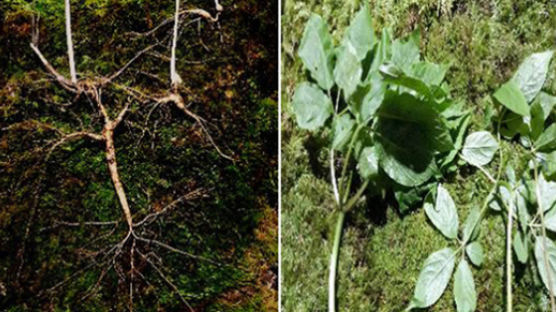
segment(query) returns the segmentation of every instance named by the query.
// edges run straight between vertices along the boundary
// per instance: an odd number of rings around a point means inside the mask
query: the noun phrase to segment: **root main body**
[[[205,124],[205,120],[188,109],[178,89],[182,81],[176,69],[176,47],[180,16],[184,14],[196,15],[211,22],[217,22],[222,6],[215,2],[217,13],[215,18],[202,9],[179,10],[179,1],[176,0],[176,9],[172,39],[171,82],[171,91],[169,96],[160,98],[147,95],[130,87],[122,88],[130,97],[124,107],[120,109],[116,117],[111,117],[111,113],[103,102],[102,90],[114,86],[118,87],[114,81],[119,77],[143,54],[155,47],[163,46],[162,42],[158,41],[140,51],[119,70],[110,75],[79,80],[75,66],[74,53],[71,29],[71,16],[69,0],[65,0],[66,38],[70,72],[70,79],[66,78],[49,63],[35,43],[30,45],[50,75],[54,76],[59,86],[74,95],[74,101],[81,97],[86,97],[103,120],[101,133],[83,129],[69,134],[52,126],[38,123],[40,127],[55,131],[60,138],[49,145],[46,160],[54,150],[68,142],[86,138],[103,143],[105,158],[112,183],[128,229],[124,237],[117,243],[94,252],[89,252],[85,258],[89,263],[65,279],[45,291],[41,291],[40,296],[48,295],[54,290],[64,285],[93,267],[101,268],[101,273],[97,281],[82,299],[92,296],[98,289],[109,270],[114,270],[122,281],[127,281],[129,285],[129,309],[133,310],[133,294],[136,287],[135,278],[140,278],[150,284],[137,266],[139,262],[151,267],[161,280],[179,299],[188,311],[195,311],[169,276],[164,275],[169,270],[163,266],[160,256],[156,254],[157,249],[172,252],[196,261],[203,261],[214,266],[223,266],[220,262],[185,251],[158,240],[155,234],[146,228],[155,220],[169,211],[179,202],[204,196],[204,192],[198,189],[182,196],[160,210],[146,215],[143,219],[135,223],[126,192],[119,171],[116,152],[115,131],[129,112],[131,99],[139,100],[140,104],[147,102],[154,102],[156,107],[161,103],[171,102],[199,125],[211,144],[222,157],[232,160],[232,158],[221,151],[210,135]],[[46,229],[62,226],[108,226],[112,228],[107,234],[93,240],[94,243],[100,239],[117,235],[116,230],[120,221],[110,221],[106,222],[90,221],[80,223],[61,221]],[[124,269],[120,263],[125,262]]]
[[[120,203],[122,209],[127,223],[131,231],[133,227],[132,215],[129,206],[126,194],[119,175],[117,164],[114,142],[113,135],[112,123],[108,123],[103,132],[103,137],[105,142],[105,146],[106,159],[111,178]]]

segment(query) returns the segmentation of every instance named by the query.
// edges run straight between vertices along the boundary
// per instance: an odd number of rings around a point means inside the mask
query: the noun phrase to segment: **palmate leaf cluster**
[[[556,296],[556,245],[544,231],[556,232],[556,182],[551,181],[555,178],[556,156],[556,126],[553,109],[556,104],[556,97],[542,90],[548,74],[554,51],[550,50],[532,54],[523,61],[511,79],[500,87],[493,95],[496,102],[509,111],[498,115],[503,126],[501,133],[507,139],[518,137],[520,144],[531,150],[531,159],[525,171],[517,178],[514,169],[510,166],[506,167],[505,181],[501,182],[497,192],[490,205],[492,209],[510,214],[515,218],[518,225],[512,239],[512,247],[518,261],[527,265],[530,259],[534,259],[536,268],[546,289]]]
[[[453,242],[461,242],[460,248],[455,250],[449,246],[433,253],[426,259],[417,281],[413,298],[407,310],[415,308],[426,308],[437,302],[444,292],[453,274],[454,278],[453,291],[454,299],[458,312],[468,312],[475,311],[477,298],[473,276],[468,261],[477,266],[481,266],[484,256],[482,247],[478,241],[480,214],[479,210],[472,210],[460,228],[456,206],[450,194],[443,186],[439,184],[436,193],[436,201],[432,202],[432,195],[428,196],[424,206],[424,210],[434,226],[447,238]],[[459,259],[459,263],[454,273],[455,263]],[[458,232],[460,233],[458,241]]]
[[[550,238],[543,234],[543,228],[556,233],[556,182],[549,181],[544,176],[553,177],[554,173],[553,155],[556,149],[555,123],[551,123],[553,119],[554,97],[541,91],[545,81],[553,52],[547,51],[534,54],[524,60],[512,78],[501,86],[493,95],[495,102],[503,107],[500,111],[498,123],[501,135],[509,139],[519,136],[519,143],[531,150],[532,158],[526,170],[518,179],[513,167],[505,166],[505,180],[495,180],[491,177],[495,186],[491,193],[486,199],[486,206],[497,212],[504,212],[517,223],[516,231],[510,225],[510,240],[517,260],[523,264],[528,264],[528,259],[535,259],[534,266],[547,290],[556,295],[556,246]],[[448,247],[435,252],[428,257],[419,276],[413,298],[408,309],[429,307],[437,301],[445,290],[454,271],[455,262],[461,252],[461,259],[454,275],[454,297],[457,311],[475,311],[477,298],[473,278],[467,260],[477,266],[481,265],[483,258],[483,250],[478,241],[478,227],[484,211],[477,208],[471,210],[461,230],[458,250]],[[435,203],[428,197],[424,205],[425,212],[435,227],[447,238],[454,241],[458,238],[458,219],[455,205],[450,195],[442,186],[438,186]],[[460,156],[466,162],[487,172],[484,166],[489,164],[499,149],[499,143],[493,135],[486,131],[477,131],[466,136]]]
[[[383,29],[380,35],[375,34],[368,8],[364,5],[354,18],[338,45],[334,45],[326,23],[319,15],[312,14],[307,22],[299,48],[298,53],[308,73],[308,80],[298,84],[292,99],[292,108],[299,127],[313,132],[320,131],[330,134],[330,148],[356,160],[360,181],[372,180],[375,185],[392,186],[402,210],[419,201],[420,196],[414,196],[415,192],[422,194],[435,186],[430,181],[441,177],[443,173],[455,170],[457,152],[463,145],[463,135],[469,121],[469,115],[461,110],[461,106],[450,98],[448,86],[443,83],[448,66],[443,64],[436,64],[422,59],[419,49],[420,33],[415,31],[405,38],[393,40],[389,29]]]

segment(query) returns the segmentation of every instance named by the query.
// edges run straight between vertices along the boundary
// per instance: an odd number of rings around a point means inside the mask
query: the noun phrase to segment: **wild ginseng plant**
[[[512,311],[512,281],[513,253],[520,264],[534,266],[547,290],[550,299],[551,311],[556,311],[556,304],[554,298],[556,294],[556,245],[547,235],[547,231],[556,232],[556,182],[550,181],[556,179],[556,126],[553,109],[556,104],[556,97],[542,91],[553,55],[553,50],[531,54],[524,60],[510,80],[502,85],[493,95],[494,100],[501,108],[498,115],[498,136],[513,145],[520,144],[525,151],[527,166],[517,178],[513,167],[506,166],[505,181],[493,180],[497,187],[489,205],[493,209],[505,214],[507,222],[506,231],[507,239],[506,248],[506,311]]]
[[[461,259],[454,277],[454,296],[458,312],[475,310],[477,297],[471,272],[465,258],[478,266],[482,263],[483,253],[477,240],[480,222],[489,208],[504,215],[506,220],[506,311],[513,311],[512,298],[513,255],[521,264],[535,267],[549,293],[552,311],[556,311],[554,301],[556,285],[556,246],[547,235],[547,231],[556,232],[556,183],[549,180],[556,178],[556,124],[552,123],[554,116],[552,111],[556,103],[556,97],[541,91],[546,79],[553,51],[532,54],[524,60],[512,78],[501,86],[493,95],[493,100],[499,110],[495,124],[496,137],[486,131],[471,133],[466,137],[460,158],[481,171],[491,183],[490,191],[479,208],[472,209],[464,225],[458,250],[447,248],[434,253],[427,259],[418,279],[414,297],[408,309],[433,305],[441,296],[450,280],[458,253],[461,252]],[[439,188],[434,211],[430,210],[433,204],[425,203],[425,209],[433,224],[444,234],[457,231],[457,218],[453,202],[447,193]],[[527,167],[518,178],[513,167],[505,165],[510,155],[505,156],[499,147],[503,138],[514,150],[518,150],[517,143],[525,149]],[[495,176],[485,167],[493,158],[498,150],[499,159]]]
[[[445,173],[455,170],[455,163],[458,151],[461,147],[469,116],[450,99],[448,87],[442,83],[448,66],[436,64],[421,59],[419,48],[419,32],[414,32],[408,38],[392,40],[389,30],[384,29],[380,37],[375,34],[368,9],[365,5],[355,16],[339,45],[335,48],[326,24],[320,16],[313,14],[307,22],[298,52],[306,70],[309,74],[309,81],[298,83],[292,99],[292,108],[300,128],[330,136],[330,177],[338,214],[338,218],[330,260],[329,275],[329,311],[336,311],[336,293],[335,282],[340,242],[345,216],[359,201],[365,193],[378,195],[393,191],[402,211],[414,205],[429,191],[436,188],[437,182]],[[340,154],[339,159],[336,163],[335,152]]]

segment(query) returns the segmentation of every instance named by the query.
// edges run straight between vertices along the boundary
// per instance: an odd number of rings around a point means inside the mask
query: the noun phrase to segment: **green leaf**
[[[481,266],[484,258],[482,246],[477,242],[471,242],[473,243],[467,245],[466,248],[466,252],[468,257],[473,264],[477,266]]]
[[[523,121],[525,117],[517,114],[510,111],[508,111],[503,114],[502,120],[507,121],[501,125],[500,133],[504,136],[508,138],[513,138],[516,134],[527,135],[529,131],[527,124]]]
[[[305,67],[321,88],[328,90],[333,86],[334,81],[332,73],[333,67],[334,49],[327,25],[320,16],[316,14],[312,14],[306,25],[300,45],[298,53]]]
[[[413,64],[411,70],[412,76],[424,82],[425,84],[439,86],[442,82],[448,69],[448,66],[440,64],[431,63],[426,61],[422,61]]]
[[[475,240],[478,236],[480,229],[479,223],[481,215],[479,208],[472,208],[469,213],[464,223],[463,228],[463,241],[467,242]]]
[[[338,150],[342,150],[348,142],[350,138],[355,125],[355,121],[351,117],[349,114],[344,114],[334,119],[333,124],[333,132],[334,136],[332,144],[332,148]]]
[[[354,47],[348,42],[347,44],[339,48],[339,50],[336,65],[334,69],[334,78],[338,86],[343,90],[345,99],[348,99],[354,92],[361,79],[362,71],[362,67],[360,62],[357,58]]]
[[[493,95],[496,100],[500,103],[505,106],[510,110],[522,116],[527,116],[530,114],[528,105],[525,97],[517,84],[512,80],[511,80],[501,86]]]
[[[403,214],[407,213],[411,209],[416,207],[423,202],[423,195],[430,192],[432,189],[436,189],[437,183],[432,183],[421,185],[417,187],[406,187],[399,185],[394,185],[394,193],[396,200],[398,204],[399,211]]]
[[[457,123],[457,127],[451,130],[452,134],[455,132],[455,136],[454,147],[442,160],[441,165],[441,169],[443,169],[450,165],[457,155],[463,145],[464,136],[469,125],[471,119],[471,115],[467,112],[466,114],[458,118]]]
[[[495,211],[501,211],[502,209],[501,205],[497,196],[492,194],[489,194],[488,199],[489,204],[489,208],[490,208]]]
[[[380,66],[379,71],[384,76],[384,80],[390,83],[410,89],[418,93],[419,95],[424,96],[429,100],[433,100],[434,96],[432,92],[428,86],[422,81],[413,77],[411,77],[402,72],[396,65],[389,63]]]
[[[457,311],[460,312],[471,312],[475,311],[476,307],[477,296],[476,292],[473,278],[472,273],[468,264],[465,260],[461,260],[459,264],[456,271],[454,278],[454,298],[456,303]]]
[[[547,229],[553,232],[556,232],[556,209],[549,210],[546,214],[544,218],[544,222],[546,229]]]
[[[516,211],[515,202],[513,198],[512,192],[506,185],[502,184],[498,186],[498,192],[491,200],[489,204],[490,208],[496,211],[506,211],[508,208],[513,210],[515,216]]]
[[[436,228],[445,236],[450,239],[455,239],[457,235],[459,223],[455,204],[448,191],[440,184],[438,185],[436,201],[434,206],[429,203],[425,203],[424,208],[427,215]]]
[[[420,57],[419,44],[419,34],[417,30],[414,33],[410,35],[408,39],[403,41],[399,39],[394,41],[392,45],[392,56],[391,61],[396,65],[402,70],[407,73],[411,72],[411,67],[414,63],[418,62]]]
[[[292,107],[295,114],[297,122],[300,128],[311,130],[315,130],[322,126],[329,117],[333,111],[333,107],[330,98],[315,85],[304,81],[303,83],[299,84],[292,99]]]
[[[517,181],[515,170],[511,164],[508,164],[505,169],[505,172],[504,172],[510,185],[515,185]]]
[[[449,151],[453,146],[444,121],[430,103],[416,98],[408,93],[398,94],[392,91],[387,91],[382,104],[377,113],[374,135],[376,140],[380,166],[384,169],[388,176],[398,183],[405,186],[417,186],[427,181],[437,169],[432,156],[437,152]]]
[[[454,251],[450,248],[446,248],[435,252],[427,258],[421,271],[418,278],[413,298],[408,309],[419,308],[425,308],[431,306],[440,298],[447,286],[453,271],[455,263],[455,256]]]
[[[544,284],[547,289],[548,290],[552,289],[552,294],[556,296],[556,247],[552,241],[548,238],[544,239],[544,241],[542,237],[536,237],[535,246],[535,256],[539,273]],[[549,285],[549,275],[551,283]],[[546,262],[548,266],[545,265]]]
[[[514,235],[513,244],[513,248],[519,262],[523,263],[523,264],[527,263],[528,259],[529,252],[528,251],[528,242],[526,238],[522,235],[520,231],[516,231]]]
[[[544,152],[550,152],[556,149],[556,123],[553,123],[541,134],[535,142],[534,144],[537,150],[537,151]]]
[[[516,201],[515,199],[516,204],[518,219],[519,219],[519,223],[523,231],[527,230],[530,219],[530,216],[527,207],[527,202],[525,196],[519,191],[515,193],[516,197]],[[523,187],[521,184],[519,188]]]
[[[541,91],[538,96],[540,104],[543,110],[543,117],[545,121],[550,115],[553,109],[556,104],[556,96],[552,96],[546,93]]]
[[[538,153],[537,155],[541,160],[542,167],[544,175],[549,178],[553,179],[556,178],[556,151],[549,153]]]
[[[498,148],[498,144],[495,138],[489,132],[485,131],[480,131],[472,133],[466,137],[463,148],[462,153],[463,156],[466,161],[475,166],[483,166],[489,163],[492,159]]]
[[[524,121],[529,127],[529,135],[531,140],[536,140],[542,133],[544,129],[544,124],[545,118],[543,109],[539,100],[536,100],[531,106],[531,117],[523,117]]]
[[[365,180],[371,178],[379,174],[378,160],[378,156],[375,147],[365,147],[362,151],[359,158],[358,165],[358,169],[361,177]]]
[[[383,100],[386,89],[385,85],[379,74],[375,73],[371,73],[371,78],[363,85],[358,85],[356,90],[350,99],[350,106],[358,117],[359,122],[363,123],[368,121],[376,112]]]
[[[543,86],[547,75],[549,64],[553,54],[552,50],[532,54],[523,61],[514,75],[512,79],[519,87],[527,102],[531,102],[536,96]]]
[[[541,173],[538,179],[538,190],[540,197],[539,201],[542,206],[543,211],[547,211],[551,209],[556,203],[556,182],[546,181],[543,174]]]
[[[352,21],[348,28],[344,39],[344,43],[348,40],[355,49],[355,54],[358,60],[361,61],[365,58],[368,52],[372,49],[376,42],[371,16],[367,5],[365,1],[365,5],[363,5]]]
[[[390,31],[388,28],[383,28],[382,31],[381,40],[378,45],[369,71],[370,73],[377,71],[380,66],[386,61],[390,59],[392,51],[392,47]]]

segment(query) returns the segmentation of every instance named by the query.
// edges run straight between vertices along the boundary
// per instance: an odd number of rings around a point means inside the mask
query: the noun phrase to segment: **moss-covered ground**
[[[156,105],[156,101],[139,101],[122,90],[124,85],[157,98],[169,92],[169,42],[172,32],[172,19],[175,1],[129,0],[72,0],[72,24],[77,72],[82,80],[108,75],[119,69],[139,51],[156,42],[161,43],[137,59],[116,81],[119,86],[107,85],[102,91],[104,103],[112,117],[129,102],[130,112],[114,134],[118,166],[133,216],[137,221],[195,190],[200,190],[202,195],[180,201],[149,226],[136,230],[146,237],[154,238],[193,254],[216,260],[225,265],[216,265],[178,254],[151,244],[141,244],[140,248],[161,270],[196,311],[277,311],[277,97],[277,2],[220,0],[224,10],[216,24],[192,15],[183,15],[177,49],[177,70],[184,81],[179,90],[190,110],[204,118],[217,144],[234,158],[233,162],[219,156],[193,120],[171,105]],[[130,253],[131,241],[116,261],[79,271],[92,263],[96,252],[121,240],[126,234],[121,208],[109,175],[102,145],[86,140],[70,141],[47,157],[48,145],[58,139],[56,132],[36,125],[42,123],[70,132],[82,129],[100,132],[103,120],[86,96],[77,97],[61,88],[49,75],[29,46],[35,32],[35,43],[50,62],[64,75],[69,76],[64,25],[64,1],[52,0],[0,0],[0,311],[129,311],[130,280],[133,284],[134,311],[184,311],[185,307],[174,290],[143,257]],[[214,1],[182,1],[182,9],[201,8],[215,15]],[[115,221],[119,222],[116,228],[85,225],[89,221]],[[129,258],[135,255],[135,270],[131,271]]]
[[[473,112],[471,130],[493,130],[489,115],[489,94],[510,77],[524,57],[530,53],[554,47],[556,40],[556,4],[552,1],[503,0],[499,1],[411,0],[373,0],[368,2],[376,32],[386,26],[392,28],[396,37],[404,36],[417,27],[421,29],[421,52],[425,58],[435,62],[452,64],[446,77],[454,97],[463,101]],[[282,225],[282,311],[326,311],[327,297],[328,264],[336,218],[332,191],[329,183],[327,155],[322,147],[329,143],[327,138],[314,135],[296,128],[289,103],[296,84],[306,79],[306,75],[296,54],[305,22],[311,12],[319,13],[327,21],[336,43],[340,39],[351,18],[361,5],[361,1],[286,1],[283,6],[282,27]],[[410,301],[418,274],[424,261],[430,253],[448,245],[448,241],[435,230],[420,207],[401,215],[393,201],[367,200],[348,214],[341,247],[338,283],[338,303],[340,311],[403,311]],[[486,255],[483,267],[473,269],[478,296],[477,311],[504,311],[504,274],[505,238],[504,219],[498,214],[488,213],[481,225],[480,240]],[[479,171],[463,166],[457,174],[445,177],[445,185],[456,201],[460,220],[466,217],[470,208],[481,204],[490,188],[489,183]],[[545,311],[547,302],[546,293],[533,282],[537,277],[528,268],[517,266],[514,284],[514,311]],[[524,168],[524,152],[509,143],[504,143],[502,147],[512,165],[519,170]],[[455,311],[450,283],[448,289],[431,311]],[[555,69],[553,65],[545,89],[556,91]],[[496,170],[496,160],[489,168]]]

